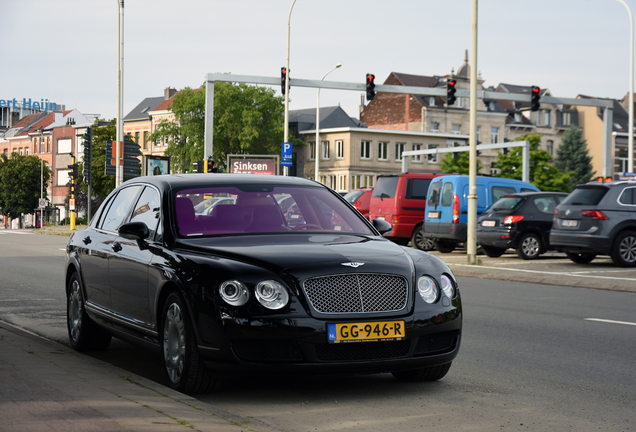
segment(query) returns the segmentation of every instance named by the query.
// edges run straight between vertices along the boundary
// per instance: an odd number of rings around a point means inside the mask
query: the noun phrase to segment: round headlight
[[[428,276],[423,276],[418,279],[417,286],[418,291],[421,297],[428,303],[432,303],[436,301],[438,297],[439,290],[436,283],[432,277]]]
[[[453,299],[455,295],[455,289],[452,281],[450,277],[445,274],[444,273],[441,277],[441,286],[442,290],[446,295],[449,299]]]
[[[271,280],[266,280],[258,283],[255,289],[255,295],[258,301],[266,308],[274,310],[284,307],[289,302],[289,295],[285,287],[277,281]]]
[[[248,301],[249,297],[249,291],[245,285],[241,282],[237,280],[229,280],[222,283],[219,288],[219,292],[224,301],[231,305],[235,306],[239,306],[243,305]]]

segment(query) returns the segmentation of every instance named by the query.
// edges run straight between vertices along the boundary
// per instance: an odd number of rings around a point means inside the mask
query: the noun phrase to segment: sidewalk
[[[239,432],[273,430],[253,419],[239,418],[195,399],[91,357],[75,352],[70,348],[22,331],[4,322],[0,322],[0,420],[0,431],[65,431],[140,431],[155,432],[190,431]]]

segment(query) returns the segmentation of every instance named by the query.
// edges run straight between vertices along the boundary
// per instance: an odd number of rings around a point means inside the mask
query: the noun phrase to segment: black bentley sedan
[[[462,305],[455,277],[445,262],[423,251],[399,246],[381,236],[392,228],[388,222],[378,220],[371,224],[336,192],[314,181],[291,177],[225,174],[189,174],[145,177],[127,181],[108,196],[86,229],[72,234],[67,247],[66,266],[67,319],[70,344],[78,351],[107,348],[113,336],[160,349],[170,387],[186,393],[214,391],[223,376],[238,374],[345,373],[391,373],[401,381],[432,381],[444,377],[459,350],[462,323]],[[196,213],[195,207],[206,199],[230,197],[210,212]],[[293,213],[281,211],[279,203],[291,199],[297,208]]]

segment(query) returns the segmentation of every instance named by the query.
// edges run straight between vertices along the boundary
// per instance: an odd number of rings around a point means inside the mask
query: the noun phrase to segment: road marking
[[[632,322],[617,321],[611,320],[602,319],[590,318],[586,318],[583,320],[591,321],[600,322],[617,324],[628,325],[636,326],[636,323]]]
[[[548,275],[562,275],[576,277],[594,278],[601,279],[619,280],[632,281],[636,281],[636,278],[622,278],[606,276],[598,276],[586,274],[578,274],[574,272],[551,272],[535,270],[519,269],[512,269],[503,267],[485,266],[474,266],[467,264],[454,264],[460,266],[478,268],[488,269],[505,270],[514,272],[537,273]]]

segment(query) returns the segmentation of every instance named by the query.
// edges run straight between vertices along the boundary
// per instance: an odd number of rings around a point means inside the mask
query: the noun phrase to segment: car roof
[[[530,192],[524,192],[512,193],[501,196],[503,197],[510,196],[527,197],[536,196],[557,195],[562,196],[566,196],[569,194],[568,193],[561,192],[543,191],[536,192],[538,191],[534,191]]]
[[[251,174],[231,174],[209,173],[207,174],[177,174],[139,177],[126,181],[123,185],[131,185],[137,183],[149,183],[157,186],[163,189],[180,189],[206,187],[218,185],[242,185],[257,184],[287,186],[303,186],[326,187],[323,185],[313,180],[297,177]]]

